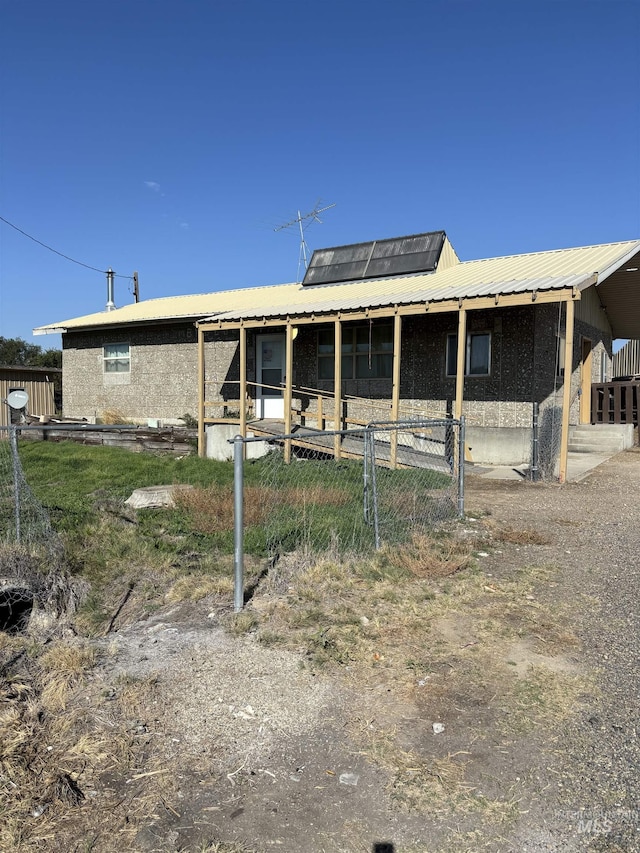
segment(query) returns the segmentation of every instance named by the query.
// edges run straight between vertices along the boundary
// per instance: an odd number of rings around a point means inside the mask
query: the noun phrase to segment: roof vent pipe
[[[114,310],[116,306],[114,302],[114,274],[113,269],[109,268],[106,273],[107,279],[107,302],[105,310],[110,311]]]

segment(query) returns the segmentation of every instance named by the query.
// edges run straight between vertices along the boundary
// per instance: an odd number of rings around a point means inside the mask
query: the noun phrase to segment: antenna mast
[[[320,207],[321,202],[319,199],[313,210],[303,215],[298,210],[295,218],[275,228],[274,231],[278,232],[292,227],[298,225],[300,236],[300,247],[298,263],[297,280],[301,280],[300,273],[302,264],[306,273],[308,265],[308,246],[305,237],[305,231],[314,221],[322,223],[319,215],[325,211],[336,206],[335,203]]]

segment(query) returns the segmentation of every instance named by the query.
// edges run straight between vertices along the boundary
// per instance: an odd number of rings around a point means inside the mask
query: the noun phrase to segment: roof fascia
[[[96,324],[84,326],[61,327],[41,327],[33,330],[33,335],[41,335],[58,333],[67,334],[78,332],[98,332],[101,330],[111,330],[152,325],[159,326],[182,324],[196,324],[201,315],[198,314],[179,317],[165,318],[151,318],[113,323]]]
[[[611,264],[601,272],[597,273],[598,279],[597,284],[600,284],[626,263],[640,251],[640,241],[638,241],[632,249],[625,253],[622,257]]]

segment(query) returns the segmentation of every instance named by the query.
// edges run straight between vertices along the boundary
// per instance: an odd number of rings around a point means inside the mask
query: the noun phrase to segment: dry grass
[[[165,601],[172,604],[187,601],[196,602],[211,596],[227,597],[233,593],[233,578],[231,574],[224,576],[215,576],[204,574],[192,573],[181,577],[169,588],[165,596]]]
[[[119,425],[132,423],[132,421],[119,409],[112,407],[103,410],[100,417],[101,422],[106,425]]]
[[[65,642],[60,642],[55,644],[41,655],[38,660],[39,677],[42,685],[40,699],[44,712],[56,712],[65,710],[70,692],[72,688],[86,671],[93,667],[95,660],[95,651],[86,644],[71,645]]]
[[[179,492],[175,497],[176,506],[189,516],[193,529],[201,533],[212,534],[232,530],[234,525],[234,499],[232,487],[213,486],[209,488],[196,488]],[[270,490],[259,487],[247,486],[244,490],[244,521],[247,526],[260,524],[265,520],[268,506],[266,495]]]
[[[308,487],[285,488],[276,490],[271,488],[259,486],[245,486],[244,491],[244,521],[246,526],[253,526],[263,524],[274,506],[283,504],[298,508],[311,504],[318,506],[341,506],[350,500],[349,494],[344,490],[313,485]],[[232,486],[206,488],[196,488],[176,494],[175,499],[176,505],[189,516],[194,529],[201,533],[213,534],[232,530],[234,523],[234,499]]]
[[[550,544],[551,539],[547,534],[532,528],[521,528],[506,524],[498,523],[489,518],[485,518],[482,523],[484,527],[490,535],[493,540],[497,542],[518,545],[543,545]]]
[[[510,739],[560,721],[573,711],[586,684],[580,675],[553,669],[553,655],[560,655],[576,643],[559,608],[541,604],[537,594],[551,582],[555,570],[548,566],[520,568],[506,580],[491,579],[473,564],[469,545],[453,538],[422,535],[403,546],[387,547],[369,561],[310,560],[308,555],[291,555],[274,569],[258,591],[236,631],[255,630],[260,642],[303,652],[306,666],[338,672],[361,696],[363,709],[375,707],[378,719],[362,724],[364,716],[354,719],[350,733],[360,752],[390,773],[389,793],[397,808],[406,812],[455,812],[496,826],[514,820],[518,811],[516,800],[496,800],[479,795],[468,775],[466,755],[424,754],[405,747],[407,737],[396,734],[392,719],[412,714],[429,716],[439,709],[448,722],[471,708],[479,710],[462,721],[469,743],[486,737],[486,726]],[[532,664],[515,667],[509,657],[515,642],[532,649]],[[388,696],[389,706],[380,706],[379,696]]]
[[[470,548],[467,544],[445,536],[438,537],[431,535],[421,533],[413,535],[409,543],[402,546],[385,546],[382,553],[390,562],[401,569],[418,578],[436,578],[445,577],[470,566],[471,562],[471,555]]]
[[[125,680],[101,696],[96,683],[87,681],[86,676],[96,662],[94,652],[87,644],[58,642],[43,652],[35,646],[27,647],[28,654],[16,665],[20,668],[0,681],[0,849],[25,853],[43,849],[80,850],[79,837],[86,832],[96,838],[118,831],[127,817],[134,832],[157,799],[155,787],[138,788],[130,793],[136,798],[133,810],[128,797],[117,799],[105,792],[103,802],[110,806],[104,811],[78,811],[85,801],[86,791],[97,786],[101,775],[106,772],[125,783],[128,774],[143,764],[145,771],[155,770],[154,756],[148,752],[143,756],[146,743],[131,731],[131,720],[146,717],[153,700],[154,682]],[[130,849],[123,837],[121,849]]]

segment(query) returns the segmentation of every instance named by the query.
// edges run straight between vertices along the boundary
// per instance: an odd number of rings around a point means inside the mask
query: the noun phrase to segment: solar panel
[[[303,281],[303,285],[315,285],[384,277],[405,274],[434,271],[437,267],[445,238],[445,231],[436,231],[422,234],[316,250],[313,255]]]

